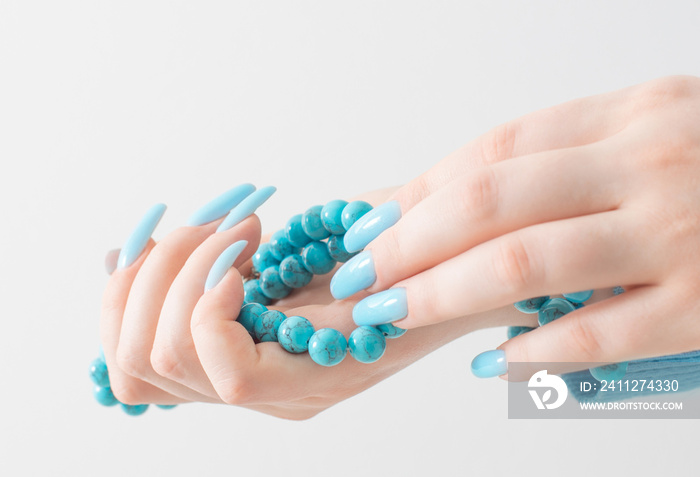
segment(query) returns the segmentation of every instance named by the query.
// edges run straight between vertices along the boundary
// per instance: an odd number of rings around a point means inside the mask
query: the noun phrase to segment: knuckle
[[[520,136],[522,125],[520,120],[513,120],[498,126],[488,132],[481,143],[481,151],[484,165],[491,164],[511,158],[515,154],[518,139]]]
[[[111,388],[112,392],[119,402],[129,405],[135,405],[144,404],[142,396],[139,392],[138,387],[128,383],[125,383],[123,379],[118,381],[110,383],[112,384]]]
[[[403,187],[398,191],[396,193],[395,199],[403,206],[408,206],[407,208],[422,201],[426,197],[430,194],[430,187],[425,173],[412,180],[407,186]]]
[[[226,404],[240,406],[252,403],[254,389],[251,381],[242,377],[233,377],[224,382],[218,383],[215,387],[220,397]]]
[[[482,167],[463,179],[462,193],[458,195],[459,201],[454,204],[457,209],[453,215],[455,217],[465,217],[465,211],[469,211],[470,220],[475,217],[486,218],[494,215],[498,207],[499,195],[498,181],[495,173],[491,167]]]
[[[181,360],[173,353],[171,348],[155,345],[150,356],[150,362],[151,366],[156,373],[161,376],[169,379],[176,380],[180,378],[182,373],[180,366]]]
[[[531,247],[527,246],[522,238],[519,234],[514,233],[500,245],[498,252],[494,256],[494,268],[496,277],[500,285],[504,286],[508,293],[517,294],[523,291],[532,284],[532,280],[536,278],[535,274],[536,268],[535,261]]]
[[[141,353],[136,350],[123,346],[119,346],[117,350],[116,357],[117,366],[127,375],[141,379],[145,378],[144,361],[142,358]]]
[[[570,331],[573,343],[574,349],[581,361],[592,362],[597,362],[601,360],[603,349],[603,335],[593,320],[584,320],[576,318],[572,316]]]
[[[639,86],[637,100],[645,108],[652,109],[675,101],[682,100],[700,93],[700,78],[687,75],[679,75],[675,76],[669,76],[657,79]]]

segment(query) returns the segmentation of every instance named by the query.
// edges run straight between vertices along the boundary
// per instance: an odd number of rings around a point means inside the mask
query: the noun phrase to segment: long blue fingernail
[[[140,255],[143,251],[156,227],[163,215],[167,207],[166,205],[161,203],[151,207],[143,217],[122,248],[119,255],[117,268],[122,269],[127,267],[133,263]]]
[[[401,217],[401,210],[398,201],[390,201],[379,206],[364,215],[354,223],[344,236],[344,244],[348,252],[356,252],[362,249],[385,230],[395,224]]]
[[[233,188],[222,194],[209,202],[194,213],[189,219],[187,223],[188,226],[199,226],[211,222],[220,218],[228,213],[243,200],[248,196],[255,191],[255,186],[251,184],[246,183]]]
[[[215,287],[221,280],[232,266],[235,261],[248,244],[244,239],[229,246],[221,253],[212,266],[205,282],[205,292]]]
[[[346,263],[336,272],[331,281],[330,286],[330,291],[334,298],[339,299],[344,299],[372,285],[376,280],[376,275],[374,262],[372,256],[371,251],[367,250],[355,256]]]
[[[235,206],[217,229],[217,232],[225,231],[236,225],[255,212],[258,207],[259,207],[273,195],[276,190],[276,188],[272,186],[268,186],[254,192],[241,201],[236,207]]]
[[[393,288],[369,296],[356,304],[353,309],[353,320],[358,326],[367,325],[372,326],[396,321],[406,317],[408,312],[407,307],[406,291],[405,288]]]
[[[505,374],[507,371],[507,364],[505,352],[502,350],[490,350],[481,353],[474,358],[471,364],[471,370],[474,375],[481,378],[485,378],[496,377]]]

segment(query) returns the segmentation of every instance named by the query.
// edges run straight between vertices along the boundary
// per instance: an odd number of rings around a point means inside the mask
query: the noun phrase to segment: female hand
[[[333,295],[341,300],[364,288],[371,294],[354,308],[353,317],[357,324],[391,323],[411,330],[538,296],[623,286],[628,292],[575,311],[540,328],[507,341],[482,364],[496,375],[506,374],[506,362],[567,362],[569,370],[584,369],[586,362],[610,363],[700,349],[700,159],[700,78],[671,77],[542,110],[500,126],[458,150],[394,194],[391,200],[364,217],[346,234],[346,247],[351,251],[368,247],[339,270],[330,284]]]
[[[103,300],[101,323],[101,335],[113,393],[124,404],[172,404],[194,401],[235,404],[291,420],[307,418],[371,386],[446,343],[475,328],[525,322],[511,312],[495,312],[420,329],[389,342],[384,357],[370,366],[348,358],[334,368],[326,368],[313,362],[307,354],[296,355],[285,352],[278,343],[270,342],[255,344],[243,326],[236,321],[243,299],[241,276],[247,275],[251,266],[249,259],[257,248],[260,238],[260,222],[253,214],[227,230],[216,231],[223,219],[177,229],[156,244],[150,237],[165,207],[154,207],[137,229],[142,244],[130,240],[122,251],[120,265],[111,275]],[[316,329],[327,327],[338,329],[347,337],[354,327],[351,318],[353,300],[335,301],[328,292],[330,277],[316,276],[310,284],[270,307],[309,319]],[[213,264],[224,250],[242,239],[247,243],[232,267],[217,284],[205,292],[205,284]],[[385,200],[389,192],[382,192],[363,198],[377,203]],[[107,262],[116,263],[116,253],[110,253]]]

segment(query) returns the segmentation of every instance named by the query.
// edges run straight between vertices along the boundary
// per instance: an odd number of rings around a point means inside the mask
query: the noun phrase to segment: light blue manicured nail
[[[361,250],[385,230],[395,224],[401,217],[401,210],[398,201],[390,201],[379,206],[364,215],[354,223],[344,236],[344,244],[348,252],[352,253]]]
[[[122,269],[127,267],[133,263],[140,255],[143,251],[156,227],[163,215],[167,207],[165,204],[156,204],[149,209],[125,243],[120,252],[117,264],[117,268]]]
[[[273,195],[276,190],[276,188],[272,186],[268,186],[254,192],[241,201],[241,203],[234,207],[217,229],[217,232],[225,231],[236,225],[255,212],[258,207],[259,207]]]
[[[478,354],[473,360],[471,364],[472,373],[477,377],[484,378],[496,377],[505,374],[507,371],[507,363],[505,353],[503,350],[491,350]]]
[[[353,320],[358,326],[367,325],[372,326],[397,321],[407,316],[407,307],[406,292],[405,288],[393,288],[369,296],[356,304],[353,309]]]
[[[334,298],[339,299],[344,299],[372,285],[376,280],[376,273],[371,251],[367,250],[357,255],[344,264],[335,274],[332,279],[330,285],[330,291]]]
[[[194,213],[189,219],[187,223],[188,226],[199,226],[211,222],[220,218],[227,214],[245,198],[255,191],[255,186],[251,184],[246,183],[233,188],[212,200]]]
[[[248,244],[244,239],[231,245],[221,253],[212,266],[205,282],[205,292],[215,287],[221,280],[232,266],[235,261]]]

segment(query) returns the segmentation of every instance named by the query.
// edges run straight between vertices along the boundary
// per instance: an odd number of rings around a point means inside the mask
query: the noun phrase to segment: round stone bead
[[[260,319],[255,322],[254,329],[255,338],[261,342],[266,342],[277,341],[278,334],[278,330],[282,322],[286,319],[286,315],[280,311],[274,310],[268,310],[260,315]]]
[[[364,201],[353,201],[346,205],[342,213],[342,217],[341,221],[343,226],[348,231],[352,225],[361,217],[371,210],[372,210],[372,205]]]
[[[168,410],[175,408],[178,405],[167,405],[157,404],[156,406],[161,409]]]
[[[287,257],[280,263],[279,270],[280,277],[283,283],[289,287],[294,288],[299,288],[303,287],[309,283],[313,277],[313,275],[304,265],[303,259],[299,254],[294,254]]]
[[[248,332],[253,337],[255,337],[254,331],[255,323],[259,320],[261,315],[268,310],[265,306],[259,303],[250,303],[243,306],[240,311],[237,320]]]
[[[507,330],[507,338],[510,339],[525,333],[533,330],[534,328],[523,326],[510,326]]]
[[[290,316],[282,322],[278,330],[277,337],[280,344],[285,350],[291,353],[302,353],[308,350],[309,340],[315,331],[313,325],[305,318],[298,316]]]
[[[346,231],[342,224],[342,214],[344,209],[348,204],[348,202],[343,200],[334,200],[329,202],[323,207],[320,215],[323,226],[332,234],[337,235],[343,235]]]
[[[110,387],[95,386],[93,390],[93,395],[99,404],[106,406],[113,406],[119,403],[119,402],[112,392]]]
[[[594,378],[599,381],[603,381],[604,380],[609,381],[622,379],[626,374],[628,367],[628,362],[623,362],[619,363],[614,363],[594,368],[589,369],[589,371]]]
[[[278,265],[280,261],[273,256],[271,251],[271,247],[269,243],[264,243],[259,245],[259,246],[252,258],[252,262],[254,267],[256,271],[261,272],[269,267],[274,265]]]
[[[302,214],[298,214],[290,218],[285,227],[285,234],[290,243],[296,247],[300,248],[303,247],[312,240],[304,231],[302,224]]]
[[[588,291],[583,291],[572,293],[564,293],[562,296],[571,302],[576,303],[583,303],[592,297],[593,294],[593,290],[586,290]]]
[[[301,254],[305,268],[313,274],[321,275],[330,272],[335,266],[336,262],[330,255],[326,244],[318,241],[314,241],[305,246]]]
[[[384,354],[386,347],[386,341],[384,335],[376,328],[369,326],[360,326],[352,332],[348,340],[348,348],[351,355],[357,361],[363,363],[372,363],[378,360]]]
[[[386,339],[394,339],[399,337],[406,333],[407,330],[398,327],[390,323],[381,324],[374,327],[378,330],[383,334]]]
[[[568,301],[562,298],[552,298],[543,305],[538,312],[538,322],[540,326],[542,326],[559,318],[575,310],[575,307]]]
[[[104,360],[100,358],[95,358],[97,359],[93,360],[90,366],[90,377],[93,382],[98,386],[103,387],[109,387],[110,383],[107,366]]]
[[[265,296],[272,299],[280,299],[289,295],[292,289],[283,283],[282,279],[281,279],[278,266],[271,266],[263,271],[259,279],[259,283],[260,289]]]
[[[329,328],[324,328],[315,332],[312,336],[309,341],[308,349],[309,355],[313,361],[322,366],[333,366],[338,364],[345,358],[347,351],[347,342],[344,336],[339,331]]]
[[[299,248],[293,245],[286,236],[284,230],[278,230],[277,232],[273,233],[270,239],[270,251],[274,258],[275,258],[279,261],[283,260],[287,256],[299,252]]]
[[[614,295],[618,295],[624,293],[624,288],[620,286],[617,286],[613,288],[613,293]]]
[[[537,297],[517,302],[514,305],[517,310],[523,313],[529,314],[533,314],[538,312],[542,305],[548,301],[550,297],[548,296],[543,296],[541,297]]]
[[[330,234],[323,225],[320,215],[323,207],[319,205],[310,208],[302,215],[302,227],[307,236],[314,240],[322,240],[328,237]]]
[[[346,262],[358,253],[349,253],[345,247],[343,237],[344,239],[344,235],[334,235],[329,238],[327,242],[327,246],[329,254],[335,261],[340,262]]]
[[[269,305],[271,302],[270,298],[263,294],[262,290],[260,288],[260,283],[258,279],[249,280],[244,283],[244,304],[253,303],[259,303],[263,305]]]
[[[125,403],[120,403],[123,411],[127,414],[133,416],[137,416],[145,413],[149,406],[148,404],[133,405],[123,404]]]

